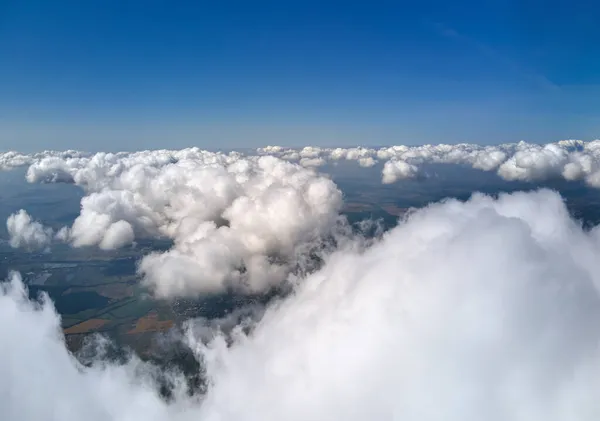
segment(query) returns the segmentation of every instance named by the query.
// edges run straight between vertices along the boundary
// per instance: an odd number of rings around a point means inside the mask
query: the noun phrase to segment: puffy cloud
[[[9,244],[14,248],[25,248],[30,250],[41,249],[45,248],[52,242],[53,230],[43,226],[39,221],[34,221],[31,217],[25,210],[22,209],[17,212],[9,216],[6,223],[7,228],[10,239]]]
[[[19,167],[25,166],[31,164],[32,160],[30,156],[13,151],[6,152],[0,153],[0,170],[8,170]]]
[[[63,151],[64,152],[54,151],[45,151],[33,154],[24,154],[14,151],[0,152],[0,170],[9,170],[20,167],[29,166],[43,159],[55,157],[62,158],[67,158],[87,155],[85,153],[73,150]]]
[[[118,248],[132,243],[136,237],[165,237],[173,240],[174,247],[165,253],[151,254],[145,257],[139,266],[146,283],[161,297],[216,292],[231,288],[251,292],[261,291],[283,281],[296,262],[298,248],[317,242],[330,231],[335,224],[341,204],[341,193],[330,179],[302,166],[317,165],[320,158],[309,158],[316,151],[307,149],[300,165],[271,156],[256,156],[244,157],[238,153],[213,153],[194,148],[180,151],[148,151],[112,154],[104,153],[63,159],[55,157],[43,158],[29,167],[26,178],[31,182],[42,181],[71,182],[81,186],[88,194],[81,200],[81,212],[70,228],[62,230],[59,237],[68,241],[75,247],[98,246],[104,249]]]
[[[299,164],[305,167],[319,167],[325,165],[326,163],[325,159],[321,157],[311,158],[306,157],[301,159],[300,160]]]
[[[244,160],[236,163],[219,174],[224,190],[217,192],[192,191],[199,200],[209,201],[218,208],[204,216],[194,211],[197,204],[185,202],[175,225],[168,228],[172,231],[175,244],[174,248],[166,253],[148,255],[141,263],[140,270],[159,296],[182,295],[204,292],[212,292],[234,287],[253,292],[264,290],[284,279],[292,262],[297,258],[298,247],[312,243],[328,232],[335,223],[341,203],[341,194],[333,182],[328,179],[289,163],[270,157],[263,157],[253,161]]]
[[[318,158],[323,153],[323,149],[319,147],[309,146],[307,146],[300,150],[299,153],[302,158]]]
[[[358,160],[359,166],[367,168],[376,165],[377,161],[372,157],[366,157],[362,158],[359,158]]]
[[[107,189],[99,192],[94,192],[82,198],[80,215],[76,219],[69,231],[69,238],[72,244],[76,247],[99,245],[105,249],[114,249],[133,242],[134,231],[132,225],[133,223],[141,234],[158,235],[157,225],[161,220],[161,216],[147,206],[142,196],[131,191],[111,190]]]
[[[586,233],[570,218],[560,197],[555,193],[544,191],[531,194],[504,195],[498,200],[478,195],[467,203],[450,201],[420,210],[366,252],[342,252],[332,258],[323,270],[306,279],[292,298],[268,311],[250,338],[238,341],[232,348],[214,345],[201,351],[210,355],[209,373],[214,384],[201,408],[209,419],[309,419],[356,420],[379,419],[424,420],[544,420],[595,419],[600,407],[595,395],[599,382],[600,299],[598,293],[600,274],[594,259],[599,251],[598,232]]]
[[[597,420],[600,409],[597,393],[600,383],[600,309],[598,255],[600,251],[600,233],[597,228],[587,232],[570,217],[558,193],[544,191],[503,195],[496,199],[478,194],[466,203],[450,200],[419,210],[369,248],[343,249],[330,256],[324,267],[297,284],[296,292],[271,305],[249,335],[233,328],[230,346],[223,336],[206,334],[207,324],[198,332],[190,329],[189,341],[205,367],[209,382],[208,393],[200,400],[177,394],[169,404],[159,399],[150,375],[151,369],[134,361],[121,367],[106,363],[82,368],[67,352],[59,333],[59,320],[48,301],[38,304],[29,302],[17,277],[0,291],[0,337],[4,346],[0,347],[0,415],[7,420],[171,420],[330,420],[361,421],[374,419],[476,421]]]
[[[567,150],[556,144],[550,144],[542,146],[524,144],[520,144],[515,154],[502,164],[498,170],[499,175],[508,180],[513,180],[534,181],[546,179],[546,178],[559,176],[561,171],[568,162],[569,154]]]
[[[486,146],[471,144],[448,144],[412,146],[398,145],[376,149],[363,147],[345,148],[320,148],[306,147],[298,152],[291,148],[275,147],[262,148],[257,151],[261,154],[272,154],[288,160],[298,160],[300,156],[308,156],[312,159],[327,161],[349,160],[358,162],[360,166],[367,167],[375,165],[379,160],[385,162],[382,174],[382,183],[388,183],[407,178],[402,175],[402,169],[395,175],[397,167],[405,169],[409,168],[404,163],[411,165],[418,169],[419,165],[426,163],[455,164],[468,166],[485,171],[497,171],[498,175],[506,180],[541,181],[552,178],[563,177],[568,180],[583,180],[592,187],[600,188],[600,140],[589,142],[577,140],[565,140],[541,145],[523,142],[493,146]]]
[[[398,160],[390,160],[385,163],[382,173],[383,175],[382,182],[385,184],[390,184],[402,179],[407,179],[412,178],[416,175],[417,171],[417,167],[404,161]]]
[[[133,360],[130,364],[122,366],[107,364],[88,368],[83,366],[67,351],[60,326],[60,319],[46,295],[40,303],[29,302],[19,274],[12,273],[9,284],[0,285],[0,335],[3,345],[0,349],[0,418],[6,421],[74,421],[83,419],[94,421],[144,419],[149,420],[170,420],[171,411],[158,396],[155,385],[150,376],[140,377],[136,373],[151,373],[139,361]]]
[[[281,152],[285,150],[283,147],[279,146],[272,146],[270,145],[265,147],[259,148],[256,150],[260,153],[269,154],[276,154]]]
[[[99,245],[100,248],[108,250],[119,248],[132,243],[135,238],[133,228],[127,221],[121,220],[113,223],[107,228]]]

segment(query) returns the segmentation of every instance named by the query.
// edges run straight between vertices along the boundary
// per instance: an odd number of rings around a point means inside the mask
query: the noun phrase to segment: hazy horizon
[[[514,142],[546,143],[562,139],[593,139],[600,136],[600,119],[594,114],[600,105],[600,63],[596,58],[596,22],[600,16],[600,7],[581,2],[555,1],[550,8],[535,2],[466,2],[459,7],[436,0],[420,4],[399,2],[352,3],[328,2],[230,2],[225,5],[201,2],[133,2],[4,2],[0,7],[0,134],[0,148],[27,151],[51,149],[115,150],[127,142],[129,150],[197,147],[257,147],[270,144],[331,146],[338,145],[468,143],[491,144]]]

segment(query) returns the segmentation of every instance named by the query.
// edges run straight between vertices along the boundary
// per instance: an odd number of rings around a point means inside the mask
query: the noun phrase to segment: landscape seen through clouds
[[[151,291],[141,283],[137,269],[141,258],[151,252],[168,250],[174,243],[168,238],[141,238],[128,246],[112,250],[103,250],[96,247],[73,247],[59,242],[36,250],[16,249],[9,244],[9,234],[4,225],[0,231],[2,235],[0,269],[2,278],[8,277],[11,270],[20,272],[31,299],[35,299],[43,292],[48,294],[61,318],[61,324],[69,350],[85,360],[86,345],[96,340],[98,334],[108,337],[114,346],[114,357],[132,351],[142,358],[164,366],[178,366],[199,384],[199,366],[188,347],[175,338],[181,336],[185,325],[190,319],[221,320],[232,315],[241,318],[284,296],[285,292],[275,289],[253,294],[241,293],[235,289],[164,300],[153,296]],[[365,231],[366,236],[379,235],[400,223],[408,212],[451,198],[467,201],[476,191],[490,195],[547,188],[558,191],[564,199],[571,215],[585,226],[592,227],[600,222],[600,196],[596,190],[579,181],[574,182],[553,178],[542,182],[506,181],[494,173],[448,164],[424,164],[420,170],[422,176],[393,184],[381,184],[381,164],[360,168],[354,163],[336,162],[326,164],[319,169],[334,181],[343,193],[342,216],[352,225],[359,227],[367,221],[372,223],[371,230]],[[47,184],[27,183],[24,168],[1,172],[0,218],[6,220],[10,215],[23,208],[46,226],[57,231],[65,225],[72,225],[78,214],[83,193],[80,188],[71,184]]]

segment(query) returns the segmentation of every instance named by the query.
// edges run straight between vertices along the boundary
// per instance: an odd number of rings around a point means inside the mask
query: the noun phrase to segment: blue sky
[[[197,146],[215,148],[253,147],[268,144],[369,145],[473,142],[490,143],[519,141],[544,142],[567,138],[593,139],[600,136],[600,36],[597,29],[600,7],[584,1],[371,1],[367,2],[255,1],[201,1],[191,2],[150,0],[56,1],[0,0],[0,149],[36,150],[70,148],[104,150]]]

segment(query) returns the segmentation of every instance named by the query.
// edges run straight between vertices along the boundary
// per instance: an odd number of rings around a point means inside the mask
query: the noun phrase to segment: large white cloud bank
[[[173,240],[174,246],[165,253],[153,253],[144,257],[139,269],[148,285],[161,297],[184,296],[203,293],[220,292],[230,288],[248,292],[261,292],[282,281],[296,265],[302,250],[313,247],[335,227],[342,201],[342,194],[330,179],[302,166],[271,156],[256,156],[244,157],[237,153],[226,154],[206,152],[196,148],[179,151],[148,151],[132,153],[82,155],[62,157],[53,155],[40,159],[29,166],[26,177],[29,182],[62,182],[73,183],[83,188],[86,193],[81,202],[81,210],[71,227],[65,227],[55,235],[56,239],[68,242],[75,247],[97,246],[103,249],[114,249],[130,245],[137,238],[167,238]],[[52,234],[36,222],[32,223],[25,212],[10,216],[8,223],[12,246],[47,244]]]
[[[599,229],[588,231],[570,217],[559,195],[548,190],[502,196],[498,199],[477,195],[466,203],[451,200],[419,210],[369,248],[345,248],[330,256],[324,267],[299,283],[295,293],[270,307],[249,335],[238,332],[230,346],[218,335],[206,345],[195,341],[191,331],[190,342],[205,365],[210,382],[207,394],[200,400],[178,394],[169,404],[159,398],[149,377],[141,378],[135,373],[148,372],[136,362],[123,366],[105,364],[83,369],[67,352],[59,332],[59,320],[48,302],[37,306],[26,299],[17,275],[0,292],[0,418],[7,421],[152,420],[266,421],[273,420],[327,420],[362,421],[380,419],[411,421],[506,421],[596,421],[600,415],[600,306]]]

